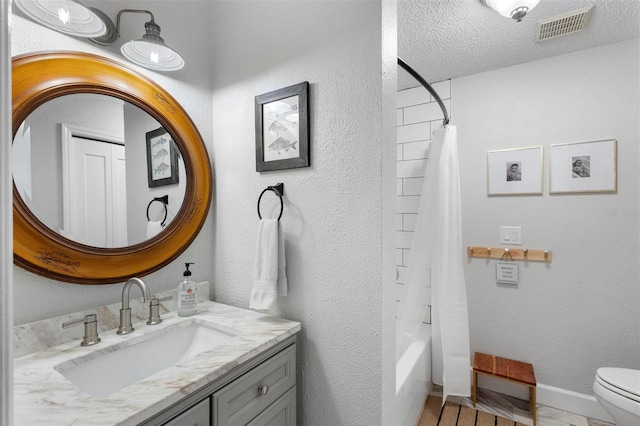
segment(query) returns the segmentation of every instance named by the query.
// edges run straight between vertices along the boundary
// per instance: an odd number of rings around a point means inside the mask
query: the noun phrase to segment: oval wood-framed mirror
[[[147,240],[131,246],[112,248],[93,247],[65,238],[41,222],[28,207],[14,186],[13,216],[14,248],[14,262],[21,267],[42,276],[60,281],[83,284],[105,284],[121,282],[133,276],[142,276],[157,270],[169,263],[184,251],[196,237],[206,219],[212,196],[212,175],[208,153],[199,132],[188,115],[169,93],[148,78],[115,61],[95,55],[76,52],[52,52],[17,56],[12,61],[13,137],[32,111],[48,101],[66,95],[83,93],[100,94],[114,97],[135,105],[157,120],[171,136],[182,155],[187,182],[182,206],[171,223],[158,234]]]

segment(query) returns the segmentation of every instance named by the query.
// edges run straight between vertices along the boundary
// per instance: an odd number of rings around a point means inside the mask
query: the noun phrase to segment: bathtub
[[[417,424],[427,398],[432,388],[431,363],[431,325],[423,324],[421,332],[418,338],[409,340],[397,335],[396,380],[396,418],[399,425],[413,426]]]

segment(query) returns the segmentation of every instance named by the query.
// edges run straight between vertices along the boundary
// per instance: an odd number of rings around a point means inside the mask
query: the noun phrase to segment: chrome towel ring
[[[164,217],[161,223],[163,227],[167,218],[168,212],[168,207],[167,209],[168,201],[168,195],[165,195],[165,196],[153,198],[149,203],[147,207],[146,216],[147,216],[147,220],[150,221],[149,213],[149,209],[151,205],[154,201],[160,202],[163,204],[164,208]]]
[[[268,191],[274,192],[278,196],[280,200],[280,206],[281,208],[280,213],[277,219],[278,221],[281,219],[283,212],[283,199],[282,199],[284,192],[284,183],[279,183],[273,186],[269,186],[262,191],[258,199],[257,204],[257,210],[258,216],[261,220],[262,218],[260,211],[260,204],[262,196]]]

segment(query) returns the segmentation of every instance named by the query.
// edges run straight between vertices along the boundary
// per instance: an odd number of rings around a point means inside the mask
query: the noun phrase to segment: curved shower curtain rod
[[[433,96],[442,110],[443,114],[444,114],[443,125],[449,124],[449,117],[445,106],[441,98],[428,82],[419,74],[399,57],[397,59],[398,64],[404,69],[422,85],[426,88],[429,93]]]

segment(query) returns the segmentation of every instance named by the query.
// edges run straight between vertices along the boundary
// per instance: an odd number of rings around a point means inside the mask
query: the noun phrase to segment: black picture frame
[[[261,172],[306,167],[310,166],[309,91],[309,83],[305,81],[294,85],[256,96],[255,101],[256,161],[256,171]]]
[[[173,139],[163,126],[157,129],[146,133],[147,168],[148,182],[148,187],[151,188],[175,184],[179,183],[178,155],[177,148]]]

